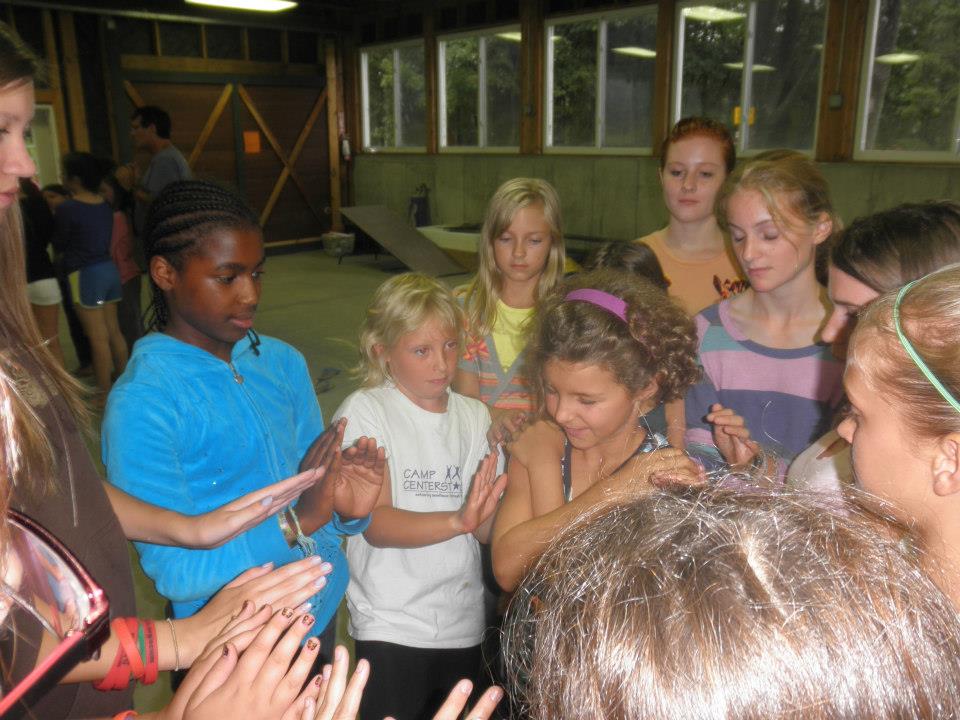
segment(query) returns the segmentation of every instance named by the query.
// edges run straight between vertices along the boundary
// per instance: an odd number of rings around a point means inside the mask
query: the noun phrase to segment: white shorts
[[[28,283],[27,288],[28,298],[31,304],[41,306],[57,305],[61,303],[62,297],[59,285],[55,278],[48,278]]]

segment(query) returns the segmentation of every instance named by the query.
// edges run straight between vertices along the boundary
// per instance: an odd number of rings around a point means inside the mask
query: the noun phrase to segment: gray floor
[[[342,401],[357,386],[349,372],[358,360],[357,333],[365,308],[377,286],[392,275],[405,270],[391,257],[356,256],[344,258],[341,264],[321,251],[307,251],[268,257],[261,301],[254,326],[259,333],[279,338],[298,348],[306,357],[312,376],[316,377],[326,368],[338,368],[341,372],[332,378],[330,389],[317,395],[325,417],[330,417]],[[162,617],[164,604],[155,592],[152,584],[136,567],[136,582],[139,615],[149,617]],[[169,696],[169,684],[164,674],[153,686],[137,688],[135,698],[138,711],[145,712],[162,706]],[[61,339],[68,368],[76,367],[75,355],[63,321],[61,321]],[[468,275],[443,279],[452,286],[464,283]],[[340,611],[340,639],[346,640],[344,611]]]

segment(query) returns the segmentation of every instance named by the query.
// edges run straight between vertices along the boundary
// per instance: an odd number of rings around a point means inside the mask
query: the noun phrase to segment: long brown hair
[[[14,204],[0,215],[0,371],[13,381],[2,411],[12,421],[4,425],[19,449],[16,473],[7,476],[31,489],[53,489],[57,463],[47,428],[25,397],[22,386],[27,377],[37,381],[44,390],[61,396],[82,426],[88,418],[88,411],[84,402],[82,386],[59,364],[47,347],[36,323],[27,297],[23,229],[18,205]],[[13,32],[7,25],[0,23],[0,87],[32,82],[41,73],[41,65],[36,56]],[[3,487],[4,498],[10,488]],[[41,377],[33,376],[38,369]]]

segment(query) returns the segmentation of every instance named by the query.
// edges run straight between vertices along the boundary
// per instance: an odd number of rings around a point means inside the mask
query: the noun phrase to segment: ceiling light
[[[728,10],[712,6],[695,6],[683,9],[683,16],[688,19],[706,22],[725,22],[739,20],[745,18],[745,13]]]
[[[266,12],[277,12],[291,9],[297,7],[298,3],[291,0],[185,0],[189,4],[201,5],[229,9],[244,10]]]
[[[775,72],[775,67],[762,64],[754,64],[752,67],[752,71],[756,73],[771,72]],[[733,70],[743,70],[744,66],[743,62],[731,62],[729,63],[724,63],[724,67]]]
[[[912,63],[920,59],[920,55],[915,53],[903,52],[896,52],[880,55],[875,58],[875,62],[888,65],[899,65]]]
[[[522,38],[521,32],[516,31],[514,32],[505,32],[497,33],[495,37],[505,40],[515,42],[521,42]]]
[[[625,46],[623,47],[612,48],[612,52],[628,56],[646,59],[651,59],[656,57],[656,51],[647,48],[632,46]]]

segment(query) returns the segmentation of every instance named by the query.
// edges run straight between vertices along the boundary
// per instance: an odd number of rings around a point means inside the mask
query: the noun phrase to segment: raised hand
[[[385,449],[379,446],[374,438],[360,437],[353,446],[342,451],[336,477],[334,507],[342,517],[355,518],[367,516],[376,505],[384,481],[386,461]]]
[[[706,416],[706,420],[712,424],[714,443],[726,462],[734,468],[741,468],[747,466],[756,458],[760,451],[760,445],[755,441],[750,439],[750,433],[745,424],[744,418],[731,409],[718,403],[712,405],[709,412]]]
[[[493,412],[491,425],[487,432],[487,440],[491,447],[501,444],[505,447],[509,448],[530,421],[530,416],[527,412],[518,410]]]
[[[212,548],[221,545],[260,523],[288,505],[322,477],[323,473],[314,467],[305,471],[257,490],[205,514],[193,516],[183,516],[183,528],[179,533],[183,542],[175,543],[185,547],[202,548]]]
[[[298,720],[356,720],[363,692],[371,671],[369,664],[366,660],[359,660],[352,676],[347,680],[349,657],[345,647],[339,645],[335,651],[333,665],[325,665],[315,712],[311,706],[313,701],[308,699],[306,708]],[[462,680],[457,683],[433,718],[433,720],[459,720],[472,690],[472,683],[468,680]],[[466,716],[471,720],[488,720],[504,693],[499,687],[494,686],[488,689]]]
[[[472,479],[471,486],[466,499],[454,518],[455,527],[462,533],[470,533],[476,531],[495,511],[501,496],[506,487],[507,481],[507,474],[496,477],[496,469],[498,457],[497,451],[493,451],[485,455]]]
[[[638,455],[615,475],[601,478],[597,485],[607,493],[616,496],[624,494],[632,496],[638,493],[648,492],[653,486],[684,485],[699,485],[706,482],[706,477],[702,468],[681,449],[668,447]]]

